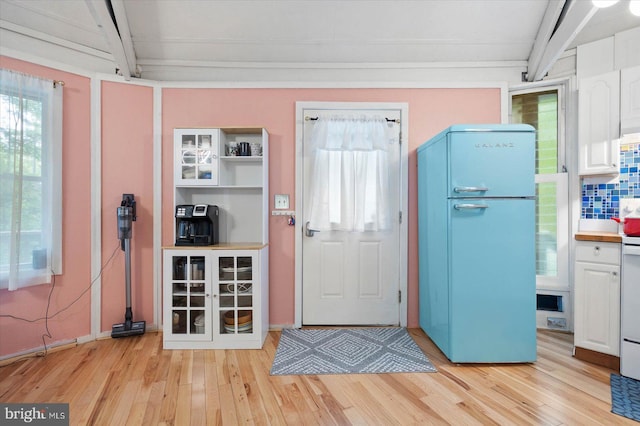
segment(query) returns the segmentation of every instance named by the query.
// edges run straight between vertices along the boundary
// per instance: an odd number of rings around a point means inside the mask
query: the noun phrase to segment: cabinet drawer
[[[615,265],[620,265],[620,244],[615,243],[589,242],[581,241],[576,243],[576,261],[596,263],[603,263]]]

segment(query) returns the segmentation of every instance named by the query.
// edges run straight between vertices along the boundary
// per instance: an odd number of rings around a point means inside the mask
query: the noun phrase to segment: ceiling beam
[[[534,45],[529,56],[528,65],[527,80],[532,81],[536,71],[540,65],[544,51],[549,42],[563,10],[567,0],[550,0],[538,30]]]
[[[131,64],[128,61],[124,46],[121,39],[106,2],[108,0],[84,0],[97,25],[105,37],[110,48],[116,64],[117,72],[123,76],[126,81],[131,80],[133,69],[135,74],[135,63]]]
[[[113,59],[111,54],[102,50],[100,50],[65,39],[61,38],[30,28],[0,19],[0,28],[28,38],[34,39],[45,43],[49,43],[67,49],[107,61],[111,61]],[[5,46],[0,46],[0,55],[1,51]]]
[[[598,9],[591,1],[583,1],[569,0],[568,9],[548,42],[537,49],[542,49],[541,53],[536,52],[535,57],[531,54],[527,78],[528,81],[535,81],[542,80],[554,64],[578,34],[595,14]],[[546,11],[551,14],[556,12],[551,1],[549,6],[554,10],[550,12],[549,8]],[[549,22],[544,24],[548,26]],[[536,44],[538,43],[538,39],[536,39]]]
[[[124,4],[124,0],[111,0],[114,17],[125,53],[131,74],[140,77],[140,70],[137,61],[129,25]]]

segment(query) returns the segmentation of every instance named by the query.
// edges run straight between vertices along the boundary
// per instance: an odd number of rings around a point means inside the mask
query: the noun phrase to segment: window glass
[[[536,128],[536,174],[554,174],[558,172],[558,95],[556,90],[550,91],[533,93],[518,95],[514,95],[512,99],[512,122],[529,124]]]
[[[50,282],[51,273],[61,273],[61,135],[62,99],[61,88],[54,89],[53,82],[3,69],[0,81],[0,288],[16,290],[22,287]]]
[[[536,128],[536,175],[553,175],[558,173],[558,94],[557,90],[521,94],[512,96],[512,122],[529,124]],[[555,182],[538,182],[536,186],[536,255],[537,274],[545,276],[557,276],[557,262],[557,225],[558,221],[557,186]]]
[[[536,183],[537,208],[536,209],[536,267],[537,275],[552,276],[556,276],[558,264],[557,257],[557,186],[555,182]]]

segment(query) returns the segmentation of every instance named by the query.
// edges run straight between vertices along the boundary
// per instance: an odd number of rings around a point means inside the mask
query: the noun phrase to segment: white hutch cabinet
[[[211,246],[177,246],[163,247],[163,341],[165,349],[258,349],[262,347],[269,328],[268,243],[268,133],[263,128],[218,128],[214,129],[174,129],[174,206],[182,204],[210,204],[219,208],[219,244]],[[235,149],[241,142],[252,146],[252,151],[242,157]]]

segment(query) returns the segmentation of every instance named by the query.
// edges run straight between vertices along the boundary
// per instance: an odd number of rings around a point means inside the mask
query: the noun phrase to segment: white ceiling
[[[547,70],[563,50],[606,37],[621,31],[640,26],[640,19],[629,14],[626,0],[610,8],[595,11],[588,0],[419,0],[409,1],[377,0],[33,0],[0,0],[0,46],[6,52],[21,52],[107,72],[116,72],[160,80],[216,79],[215,74],[225,69],[241,79],[246,71],[300,70],[381,69],[391,67],[411,69],[438,66],[512,66],[532,71],[532,54],[537,41],[542,64]],[[566,12],[561,21],[565,31],[552,44],[550,38],[563,6]],[[112,7],[118,31],[109,15],[108,6]],[[581,7],[583,11],[568,13]]]

